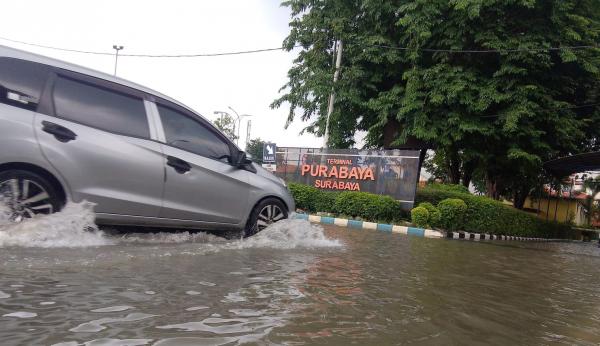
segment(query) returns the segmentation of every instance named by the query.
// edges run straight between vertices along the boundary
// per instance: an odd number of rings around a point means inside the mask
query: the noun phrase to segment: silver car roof
[[[44,56],[10,47],[0,45],[0,57],[14,58],[34,62],[51,66],[79,73],[126,86],[161,98],[176,104],[188,110],[210,123],[207,119],[189,107],[174,99],[149,88],[127,80],[102,72],[98,71],[75,64]]]

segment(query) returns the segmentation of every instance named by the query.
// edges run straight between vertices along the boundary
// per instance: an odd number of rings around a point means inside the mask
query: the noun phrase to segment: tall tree
[[[367,145],[376,147],[411,146],[417,141],[447,156],[452,181],[456,182],[463,166],[468,178],[477,168],[485,178],[488,195],[496,198],[507,194],[519,208],[539,176],[542,162],[558,156],[585,151],[599,144],[600,128],[589,125],[600,123],[599,99],[600,91],[600,49],[596,48],[600,35],[600,3],[596,0],[289,0],[282,3],[292,9],[291,32],[283,44],[288,50],[301,45],[301,50],[288,75],[288,82],[282,89],[283,94],[271,104],[275,108],[286,102],[290,104],[289,123],[300,111],[300,118],[309,123],[305,130],[323,135],[327,100],[332,87],[336,93],[336,102],[331,124],[330,144],[340,148],[352,146],[356,130],[368,130]],[[344,40],[344,52],[341,75],[338,83],[332,85],[334,40]]]
[[[220,117],[213,121],[213,124],[227,136],[230,140],[234,141],[238,138],[235,133],[235,121],[232,116],[225,113],[220,115]]]
[[[255,139],[251,139],[246,148],[246,152],[251,155],[253,161],[257,163],[262,164],[263,154],[264,141],[263,141],[259,138]]]

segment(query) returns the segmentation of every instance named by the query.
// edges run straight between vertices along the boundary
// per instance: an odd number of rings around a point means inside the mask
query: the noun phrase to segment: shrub
[[[477,232],[493,234],[548,238],[573,238],[573,232],[570,226],[562,223],[550,222],[541,219],[534,215],[515,209],[500,202],[483,196],[477,196],[465,193],[447,191],[442,189],[438,189],[429,186],[417,190],[416,203],[428,202],[434,205],[438,204],[445,199],[452,198],[457,198],[462,200],[467,204],[467,209],[464,226],[464,230],[468,232]]]
[[[499,202],[483,196],[470,196],[466,201],[469,207],[466,215],[465,230],[472,232],[483,231],[494,234],[551,238],[573,238],[573,233],[570,226],[564,223],[550,222],[541,219],[536,216],[503,204]]]
[[[450,198],[442,201],[438,204],[438,209],[440,213],[440,225],[447,230],[452,231],[460,230],[464,228],[465,220],[465,216],[467,209],[467,205],[462,199]]]
[[[373,221],[383,221],[390,222],[398,218],[400,209],[400,203],[389,196],[383,196],[364,192],[348,191],[338,193],[335,199],[334,212],[341,214]]]
[[[318,191],[319,190],[311,186],[298,184],[294,183],[288,183],[288,187],[295,201],[297,208],[307,211],[315,211],[314,206],[315,202],[314,199]]]
[[[573,232],[570,226],[562,223],[549,222],[527,213],[505,205],[487,197],[452,191],[454,188],[447,189],[447,185],[433,184],[417,190],[415,204],[419,206],[425,202],[430,203],[422,206],[430,213],[428,221],[429,225],[445,228],[440,221],[436,223],[434,213],[428,210],[446,199],[462,199],[466,204],[467,208],[462,229],[468,232],[475,232],[530,237],[553,238],[573,238]],[[289,188],[296,202],[297,207],[308,212],[326,212],[356,217],[375,222],[379,221],[392,222],[407,217],[406,213],[400,208],[400,203],[389,197],[360,192],[337,192],[320,190],[312,186],[294,183],[288,183]]]
[[[316,200],[314,204],[315,211],[335,213],[335,203],[336,199],[340,192],[328,191],[317,190],[319,191],[316,195]]]
[[[417,207],[412,209],[411,212],[411,221],[415,226],[424,228],[429,226],[429,222],[430,214],[427,208],[420,206]]]
[[[436,190],[443,191],[461,193],[466,193],[466,194],[470,193],[467,187],[466,187],[462,185],[452,184],[448,184],[432,183],[427,185],[428,188]]]
[[[296,203],[297,207],[308,212],[326,212],[355,217],[359,217],[365,220],[376,222],[380,221],[391,222],[400,219],[406,215],[402,210],[399,202],[390,197],[363,192],[349,191],[340,192],[320,190],[312,186],[294,183],[289,183],[288,186]]]
[[[472,195],[468,194],[437,189],[427,186],[424,188],[417,189],[417,193],[415,199],[415,204],[419,204],[424,202],[428,202],[434,205],[438,205],[442,200],[450,198],[457,198],[465,200]]]
[[[441,216],[440,211],[435,206],[428,202],[423,202],[418,205],[418,207],[422,207],[428,210],[429,214],[428,223],[428,225],[434,227],[438,227],[440,226],[440,222]]]
[[[308,212],[333,212],[334,201],[338,193],[336,192],[329,192],[320,190],[312,186],[294,183],[289,183],[288,186],[296,203],[296,207]]]

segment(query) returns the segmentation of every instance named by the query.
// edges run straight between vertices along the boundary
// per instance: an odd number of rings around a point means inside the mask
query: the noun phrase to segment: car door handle
[[[177,173],[183,174],[191,170],[191,165],[185,161],[172,156],[167,156],[167,165],[168,165],[174,168]]]
[[[65,143],[76,139],[77,135],[69,129],[63,126],[50,122],[46,121],[42,121],[43,128],[42,129],[43,131],[53,135],[58,141]]]

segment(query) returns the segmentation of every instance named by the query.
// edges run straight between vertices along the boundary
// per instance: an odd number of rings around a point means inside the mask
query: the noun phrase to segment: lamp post
[[[115,77],[117,74],[117,69],[118,59],[119,51],[125,48],[123,47],[125,46],[117,45],[113,45],[113,49],[115,49],[115,56],[114,73]]]
[[[227,107],[236,115],[238,123],[238,129],[237,133],[236,144],[239,145],[239,133],[241,125],[241,121],[242,117],[250,117],[253,115],[245,114],[240,115],[230,106]]]
[[[245,150],[247,150],[248,145],[250,141],[251,127],[251,121],[250,118],[247,122],[246,135]]]

